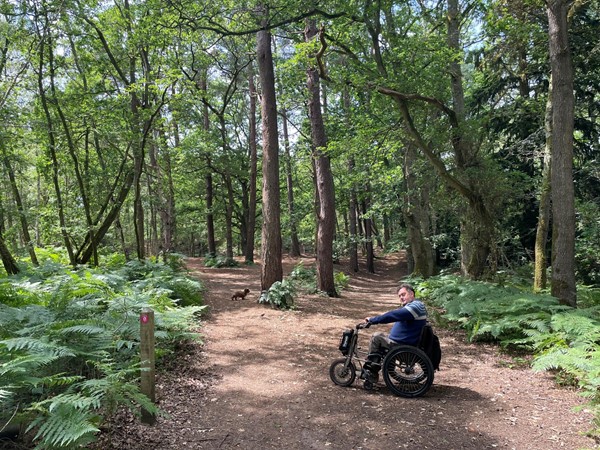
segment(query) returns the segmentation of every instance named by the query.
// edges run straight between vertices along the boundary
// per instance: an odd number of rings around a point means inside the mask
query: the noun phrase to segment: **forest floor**
[[[443,358],[432,387],[423,398],[407,399],[392,395],[382,382],[372,391],[364,390],[358,380],[349,388],[333,385],[328,373],[330,362],[341,356],[337,348],[343,330],[398,305],[395,289],[406,272],[406,265],[400,255],[376,259],[376,275],[364,271],[351,275],[350,285],[335,299],[314,295],[300,295],[294,311],[282,311],[257,303],[260,287],[260,267],[242,265],[236,268],[205,268],[200,258],[188,258],[187,263],[191,275],[200,278],[206,287],[205,300],[210,309],[200,325],[205,345],[193,345],[186,349],[167,371],[159,371],[157,379],[157,402],[169,417],[159,417],[155,426],[142,425],[129,413],[120,413],[111,422],[94,448],[105,450],[260,449],[465,449],[479,450],[496,448],[536,450],[600,448],[582,433],[590,427],[591,415],[587,410],[573,411],[584,402],[573,389],[557,387],[550,374],[532,372],[521,359],[500,352],[497,346],[467,343],[461,331],[434,327],[441,340]],[[285,258],[284,276],[298,263],[313,264],[312,258]],[[247,287],[252,291],[243,301],[231,301],[232,293]],[[363,347],[372,331],[385,331],[387,326],[379,326],[364,333]]]

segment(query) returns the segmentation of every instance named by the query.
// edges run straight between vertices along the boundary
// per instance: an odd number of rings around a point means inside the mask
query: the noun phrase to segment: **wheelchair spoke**
[[[433,381],[433,368],[431,362],[423,352],[415,347],[403,346],[394,350],[389,353],[384,364],[384,378],[388,387],[394,394],[406,397],[414,397],[422,395],[428,390]]]

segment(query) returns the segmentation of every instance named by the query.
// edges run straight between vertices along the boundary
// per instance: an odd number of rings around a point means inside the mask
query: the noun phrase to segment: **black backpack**
[[[419,346],[427,355],[431,361],[434,368],[434,370],[439,370],[439,366],[441,359],[442,355],[440,343],[439,339],[433,331],[433,329],[429,323],[424,325],[424,326],[421,332],[421,337],[419,342]]]

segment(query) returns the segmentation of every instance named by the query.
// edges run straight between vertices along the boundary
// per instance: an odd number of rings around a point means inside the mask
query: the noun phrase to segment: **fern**
[[[306,266],[301,262],[294,267],[289,276],[289,280],[293,283],[296,288],[307,293],[312,294],[317,293],[316,269],[314,265]]]
[[[28,350],[40,353],[44,353],[50,355],[58,357],[75,356],[75,352],[71,348],[58,346],[53,343],[30,337],[21,337],[17,338],[9,339],[0,342],[1,345],[4,345],[9,352],[13,351]]]
[[[238,262],[231,258],[223,256],[218,256],[210,257],[208,256],[204,258],[204,265],[207,267],[217,268],[228,267],[237,267],[239,266]]]
[[[95,335],[101,335],[106,332],[106,328],[97,326],[92,324],[82,324],[80,325],[75,325],[67,327],[61,329],[61,333],[66,334],[74,334]]]
[[[592,433],[600,433],[600,344],[600,290],[587,288],[582,289],[584,299],[581,306],[577,309],[559,305],[557,299],[545,294],[535,294],[522,287],[520,282],[513,282],[507,277],[502,286],[466,280],[459,277],[445,275],[420,281],[420,294],[428,297],[430,302],[444,311],[444,318],[458,323],[466,329],[468,338],[472,340],[493,340],[506,347],[525,349],[534,353],[533,370],[554,371],[562,382],[577,384],[595,412],[597,429]]]
[[[38,443],[36,449],[41,449],[73,448],[82,446],[93,441],[93,435],[98,432],[99,416],[91,412],[80,409],[69,403],[63,403],[58,405],[51,411],[44,411],[39,404],[35,406],[41,414],[33,420],[27,429],[28,432],[37,429],[37,432],[34,438]]]
[[[11,374],[22,374],[35,373],[37,369],[47,366],[59,359],[58,356],[52,355],[36,355],[29,354],[21,356],[13,356],[8,360],[2,363],[0,367],[0,374],[3,378],[2,382],[6,382]]]
[[[10,304],[0,303],[0,397],[3,403],[0,415],[15,412],[22,419],[31,422],[29,429],[33,432],[38,448],[63,448],[78,447],[93,439],[104,414],[110,414],[120,404],[138,413],[141,408],[158,415],[157,407],[139,390],[139,315],[142,308],[152,306],[155,310],[157,355],[169,354],[179,342],[199,338],[194,332],[198,325],[198,317],[205,307],[200,306],[202,285],[189,279],[163,263],[135,261],[110,272],[102,268],[82,268],[75,270],[61,264],[56,255],[46,253],[40,269],[29,267],[23,276],[9,278],[0,284],[0,292],[5,292]],[[181,308],[179,303],[190,302],[193,306]]]

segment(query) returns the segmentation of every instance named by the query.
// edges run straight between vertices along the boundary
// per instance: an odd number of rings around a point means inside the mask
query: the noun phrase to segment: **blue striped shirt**
[[[369,318],[369,323],[376,324],[381,324],[394,323],[391,330],[389,337],[393,342],[411,345],[417,345],[420,338],[421,331],[426,322],[427,317],[427,313],[424,303],[416,299],[403,307],[396,309],[375,317]]]

